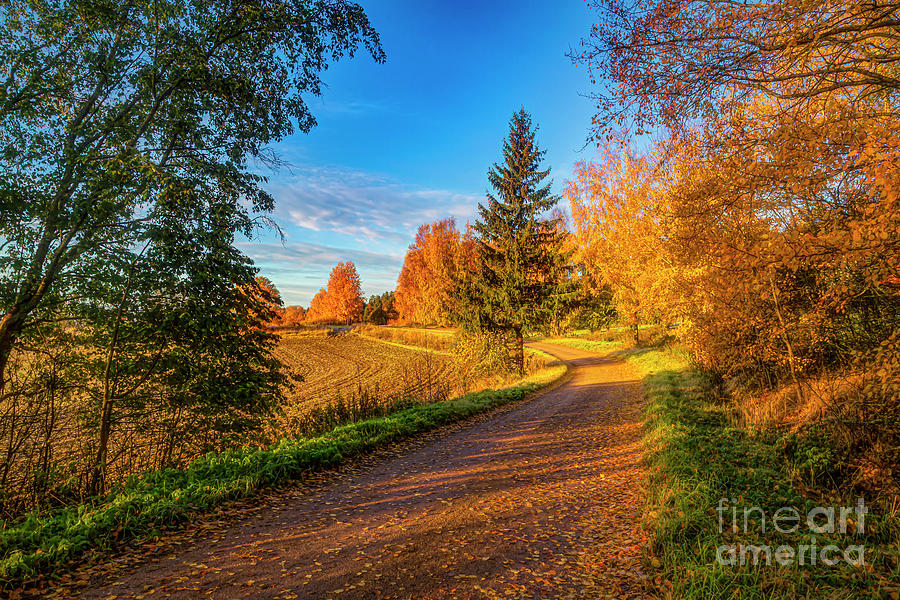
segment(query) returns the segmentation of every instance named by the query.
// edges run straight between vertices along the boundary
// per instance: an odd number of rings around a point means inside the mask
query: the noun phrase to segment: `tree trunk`
[[[795,356],[792,344],[788,335],[785,321],[783,318],[778,300],[777,289],[774,279],[774,275],[770,275],[770,281],[775,311],[781,328],[781,335],[786,347],[789,365],[792,381],[794,383],[798,397],[801,403],[805,403],[805,395],[799,379]]]
[[[106,464],[107,460],[108,444],[111,427],[112,401],[111,397],[105,395],[101,410],[101,425],[97,451],[89,491],[91,495],[101,494],[105,486]]]
[[[632,330],[634,346],[638,348],[640,344],[639,331],[639,324],[636,322],[632,324]]]
[[[19,306],[15,304],[10,311],[0,319],[0,395],[5,390],[6,380],[6,370],[13,348],[18,337],[22,330],[27,312],[23,312]]]
[[[515,341],[514,356],[516,369],[520,377],[524,376],[524,342],[521,329],[515,329]]]
[[[111,419],[117,380],[113,379],[113,364],[115,360],[121,325],[124,313],[124,308],[130,294],[135,268],[139,257],[143,255],[149,245],[149,241],[140,253],[132,261],[121,300],[116,313],[113,330],[104,370],[104,391],[101,409],[99,439],[90,488],[91,494],[100,494],[104,491],[107,468],[108,445],[111,428]]]

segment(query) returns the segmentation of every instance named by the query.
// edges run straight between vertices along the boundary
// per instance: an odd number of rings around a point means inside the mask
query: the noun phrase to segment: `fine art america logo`
[[[833,566],[842,563],[857,566],[865,566],[865,545],[850,545],[839,547],[830,543],[823,545],[817,542],[815,534],[824,535],[842,534],[862,536],[865,532],[865,517],[868,511],[862,498],[857,499],[856,507],[816,507],[803,514],[792,507],[781,507],[771,514],[758,507],[736,506],[737,499],[721,498],[717,507],[719,532],[723,534],[727,530],[734,534],[749,534],[751,527],[764,533],[799,534],[814,534],[806,543],[794,545],[751,545],[739,544],[719,545],[716,558],[718,564],[727,566],[746,565],[814,566],[818,565]]]

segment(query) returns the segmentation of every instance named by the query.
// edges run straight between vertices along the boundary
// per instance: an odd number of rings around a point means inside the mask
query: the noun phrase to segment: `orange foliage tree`
[[[648,156],[639,156],[625,144],[613,144],[603,147],[600,161],[588,164],[581,163],[576,166],[575,178],[568,183],[565,193],[572,206],[575,241],[575,261],[579,263],[600,292],[611,288],[619,317],[631,326],[635,344],[639,344],[639,326],[641,322],[665,319],[674,312],[674,302],[670,292],[673,274],[662,241],[659,205],[660,197],[654,162]]]
[[[900,417],[900,208],[900,38],[896,33],[900,3],[827,0],[737,3],[726,0],[622,2],[596,0],[601,17],[575,59],[589,66],[593,77],[602,74],[611,93],[598,94],[597,135],[626,124],[640,131],[663,125],[672,136],[658,148],[662,162],[659,206],[665,206],[663,241],[676,269],[675,279],[686,318],[682,333],[702,363],[726,374],[767,387],[790,379],[801,398],[811,391],[808,381],[826,370],[853,368],[864,380],[852,421],[888,431],[888,420]]]
[[[320,288],[311,300],[309,309],[306,313],[306,321],[312,323],[323,322],[327,321],[332,313],[332,310],[329,305],[329,298],[326,288]]]
[[[271,318],[267,322],[268,326],[294,327],[300,325],[305,319],[306,311],[302,306],[294,305],[282,307],[283,302],[280,293],[270,279],[262,276],[256,276],[255,282],[258,289],[252,291],[255,298],[261,300]]]
[[[281,326],[290,327],[295,327],[301,324],[305,320],[306,314],[306,310],[301,306],[295,305],[291,305],[285,307],[280,318],[279,323]]]
[[[333,318],[340,323],[353,323],[361,320],[365,303],[362,293],[360,278],[352,261],[338,263],[331,273],[327,289],[333,311]]]
[[[788,101],[791,106],[810,113],[822,99],[847,100],[849,105],[883,101],[900,89],[900,45],[896,31],[900,6],[898,0],[863,2],[856,0],[777,0],[743,3],[726,0],[649,0],[642,2],[621,2],[617,0],[591,0],[599,19],[572,58],[588,68],[592,82],[604,79],[603,91],[594,94],[599,110],[595,120],[599,134],[618,124],[636,125],[639,130],[661,124],[677,130],[693,119],[712,119],[759,96]],[[877,113],[865,109],[870,117]]]
[[[462,252],[462,240],[452,217],[419,226],[414,243],[408,249],[398,281],[395,296],[395,308],[400,319],[427,324],[447,325],[451,322],[455,305],[452,293]]]
[[[279,292],[271,280],[263,276],[256,276],[252,284],[241,288],[253,305],[258,306],[256,317],[263,323],[270,325],[277,324],[283,311],[282,306],[283,302]]]
[[[306,322],[348,324],[362,320],[365,303],[362,294],[360,279],[353,261],[338,262],[331,272],[327,288],[322,288],[314,297],[306,314]]]

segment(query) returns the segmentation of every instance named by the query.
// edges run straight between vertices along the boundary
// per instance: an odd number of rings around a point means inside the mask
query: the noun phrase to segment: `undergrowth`
[[[264,449],[244,448],[207,456],[194,461],[185,469],[156,471],[133,477],[101,499],[57,510],[30,514],[16,523],[0,525],[0,588],[12,589],[38,577],[57,572],[59,567],[93,552],[112,549],[125,540],[157,534],[161,529],[175,527],[226,501],[249,496],[263,488],[302,477],[305,473],[338,465],[347,459],[378,447],[428,431],[520,399],[560,377],[565,371],[565,365],[547,369],[504,389],[476,392],[448,401],[411,407],[388,415],[344,425],[318,437],[284,440]]]
[[[864,533],[859,535],[857,513],[847,513],[847,534],[840,534],[840,507],[857,505],[856,495],[831,492],[823,479],[817,487],[796,477],[810,469],[825,473],[829,458],[820,439],[802,438],[773,429],[754,431],[735,425],[728,401],[717,400],[706,377],[689,367],[686,358],[664,350],[638,351],[622,353],[643,374],[648,399],[645,441],[648,462],[646,528],[652,541],[650,561],[655,568],[661,596],[692,599],[897,598],[900,575],[898,568],[900,521],[895,507],[874,504],[864,519]],[[843,559],[833,567],[822,563],[820,550],[831,543],[841,550],[857,545],[865,546],[865,566],[848,565]],[[836,532],[813,533],[805,521],[810,509],[835,507]],[[780,545],[799,553],[800,545],[810,547],[815,543],[819,557],[816,565],[809,564],[809,547],[805,566],[798,566],[798,553],[790,566],[780,565],[775,554]],[[792,507],[801,515],[797,532],[780,533],[773,528],[772,518],[781,507]],[[762,550],[757,564],[753,566],[753,547],[771,547],[771,566]],[[718,557],[729,564],[733,545],[737,565],[719,564]],[[740,566],[740,547],[745,548],[746,565]],[[744,510],[756,507],[763,511],[750,511],[745,529]],[[793,521],[782,521],[782,530],[791,531]],[[814,522],[825,526],[826,517],[818,516]]]

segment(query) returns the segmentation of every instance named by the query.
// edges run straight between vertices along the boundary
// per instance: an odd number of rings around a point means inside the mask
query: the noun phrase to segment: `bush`
[[[667,588],[663,595],[687,599],[726,598],[881,598],[881,590],[895,589],[900,582],[895,559],[899,525],[896,512],[883,505],[866,516],[864,535],[814,534],[803,529],[793,534],[782,534],[751,521],[749,531],[732,532],[728,520],[722,532],[716,510],[720,498],[732,506],[759,507],[771,518],[780,507],[793,506],[802,516],[815,506],[855,506],[855,496],[840,498],[826,486],[818,491],[796,481],[793,475],[816,476],[818,484],[835,464],[826,438],[817,429],[791,434],[772,429],[754,430],[735,425],[731,405],[718,400],[705,376],[683,364],[675,366],[653,358],[665,353],[646,350],[633,361],[647,376],[644,381],[648,399],[645,443],[648,455],[646,529],[651,536],[652,560]],[[814,538],[821,548],[832,542],[841,549],[849,544],[865,544],[867,567],[863,569],[840,563],[833,567],[720,566],[716,560],[718,546],[736,544],[777,546],[807,544]]]
[[[505,336],[495,333],[480,333],[464,332],[457,339],[453,351],[455,361],[463,377],[472,378],[480,378],[498,375],[503,376],[512,373],[514,368],[508,348],[508,340]]]

